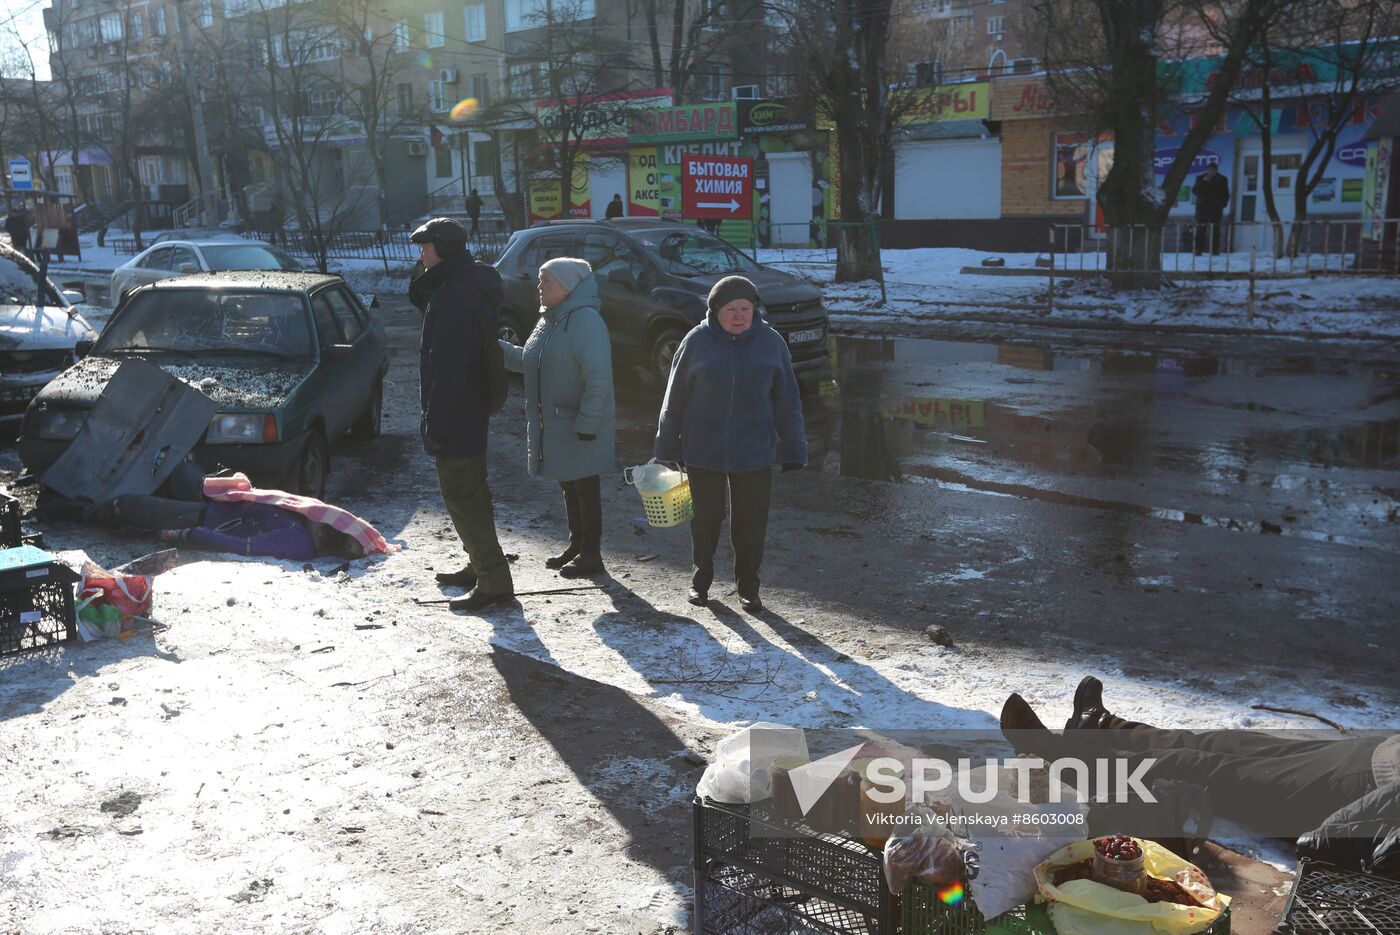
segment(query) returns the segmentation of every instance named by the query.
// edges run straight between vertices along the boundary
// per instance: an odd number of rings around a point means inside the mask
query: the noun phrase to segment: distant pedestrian
[[[605,214],[605,219],[612,219],[624,217],[624,207],[621,194],[615,194],[613,198],[606,207]]]
[[[732,508],[731,534],[740,604],[747,611],[760,613],[759,578],[771,493],[771,470],[775,452],[784,472],[800,469],[807,461],[806,433],[798,385],[785,339],[758,314],[759,294],[753,283],[742,276],[722,278],[709,293],[707,319],[689,332],[676,352],[653,448],[656,460],[682,463],[688,472],[695,512],[692,523],[693,573],[688,600],[698,606],[706,604],[714,573],[714,555],[725,516],[726,488]]]
[[[1192,188],[1196,222],[1194,245],[1194,254],[1199,256],[1208,245],[1212,255],[1220,255],[1224,238],[1222,228],[1223,215],[1230,202],[1230,192],[1227,178],[1219,173],[1216,163],[1209,163],[1202,174],[1198,176]]]
[[[511,572],[498,540],[487,478],[486,448],[490,407],[486,352],[497,331],[502,289],[499,274],[492,267],[476,262],[466,246],[467,232],[457,220],[435,217],[413,232],[410,239],[419,245],[425,270],[414,285],[430,296],[425,311],[420,352],[421,386],[421,436],[426,452],[433,456],[445,505],[469,559],[461,570],[436,575],[438,582],[470,589],[468,594],[449,603],[453,610],[476,611],[514,596]]]
[[[471,221],[470,234],[477,234],[479,227],[479,221],[483,203],[476,188],[472,188],[465,201],[466,211]]]
[[[30,244],[29,223],[23,208],[14,208],[9,212],[4,225],[5,232],[9,235],[13,248],[17,251],[28,255],[30,251]]]
[[[561,576],[574,579],[604,572],[601,550],[602,519],[600,474],[614,468],[615,403],[609,332],[600,314],[597,281],[587,261],[555,257],[539,269],[540,320],[522,348],[501,340],[508,369],[523,373],[526,399],[528,473],[557,481],[563,492],[570,539],[565,551],[546,560],[547,567],[561,569]]]

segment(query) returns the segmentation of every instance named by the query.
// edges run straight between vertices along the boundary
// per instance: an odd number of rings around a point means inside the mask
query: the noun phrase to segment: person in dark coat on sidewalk
[[[478,233],[480,214],[483,206],[483,202],[476,188],[472,188],[465,201],[465,205],[466,211],[471,221],[470,234]]]
[[[9,212],[5,222],[4,229],[10,237],[13,248],[19,252],[29,256],[30,246],[29,224],[23,208],[15,208]]]
[[[1230,192],[1227,178],[1219,173],[1216,163],[1209,163],[1202,174],[1198,176],[1192,188],[1196,223],[1194,245],[1194,255],[1200,255],[1208,246],[1213,256],[1221,253],[1224,239],[1222,225],[1223,214],[1230,202]]]
[[[485,353],[489,341],[495,341],[502,290],[499,274],[492,267],[476,262],[466,247],[467,231],[458,221],[436,217],[414,231],[410,239],[419,245],[426,271],[413,284],[430,295],[425,312],[420,351],[420,432],[425,450],[434,458],[445,505],[469,558],[461,570],[436,575],[440,583],[471,589],[467,595],[450,602],[451,609],[476,611],[514,597],[511,571],[498,540],[487,476],[486,448],[489,417],[489,382]]]
[[[1296,837],[1300,856],[1400,879],[1400,734],[1374,733],[1370,736],[1306,738],[1280,737],[1261,730],[1188,731],[1163,729],[1115,716],[1104,708],[1101,681],[1087,675],[1075,691],[1073,712],[1062,734],[1051,733],[1020,694],[1012,694],[1002,706],[1001,730],[1016,751],[1050,760],[1071,757],[1083,760],[1123,759],[1131,766],[1142,765],[1144,787],[1159,779],[1190,782],[1205,790],[1214,813],[1273,836]]]
[[[624,217],[624,207],[621,195],[616,193],[605,209],[605,219],[612,219]]]
[[[766,534],[775,450],[784,472],[802,468],[808,459],[805,426],[798,385],[785,339],[758,315],[759,295],[753,283],[744,277],[730,276],[718,281],[709,294],[707,319],[689,332],[676,352],[664,400],[654,447],[655,460],[683,464],[688,473],[695,512],[692,523],[693,575],[688,600],[698,606],[705,605],[714,574],[714,556],[725,514],[726,489],[732,506],[731,531],[740,606],[751,612],[761,612],[759,571]]]
[[[615,403],[609,332],[600,314],[597,282],[587,261],[555,257],[539,268],[540,320],[522,348],[501,340],[507,369],[523,373],[526,398],[528,473],[557,481],[563,492],[569,531],[569,546],[561,553],[545,561],[567,578],[588,577],[605,571],[601,553],[602,517],[600,474],[614,468]]]

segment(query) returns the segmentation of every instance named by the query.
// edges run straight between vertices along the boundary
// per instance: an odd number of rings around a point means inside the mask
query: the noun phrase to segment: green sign
[[[738,124],[735,102],[675,106],[636,111],[631,114],[628,142],[632,144],[734,139],[738,137]]]

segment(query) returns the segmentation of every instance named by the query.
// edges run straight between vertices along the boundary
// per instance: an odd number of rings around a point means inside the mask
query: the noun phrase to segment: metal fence
[[[417,245],[411,242],[407,231],[342,231],[323,237],[327,259],[356,259],[382,262],[386,268],[410,266],[420,258]],[[242,235],[276,245],[303,260],[313,261],[318,254],[319,241],[316,234],[297,230],[249,231]],[[470,236],[469,245],[477,258],[486,262],[494,262],[503,251],[511,235],[507,232],[479,232]],[[137,253],[135,239],[131,237],[106,238],[105,243],[118,253],[132,254]],[[153,240],[145,240],[144,245],[149,246]]]
[[[1185,279],[1237,278],[1244,279],[1328,275],[1400,275],[1400,219],[1315,219],[1276,224],[1266,222],[1207,224],[1172,222],[1157,230],[1144,225],[1105,227],[1083,224],[1053,224],[1050,229],[1050,270],[1066,276],[1103,272],[1154,273]],[[1160,260],[1157,267],[1149,261],[1154,256]]]

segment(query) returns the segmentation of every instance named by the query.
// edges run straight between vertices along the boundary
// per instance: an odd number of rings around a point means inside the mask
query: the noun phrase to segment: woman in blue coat
[[[540,320],[522,348],[501,340],[507,369],[523,373],[526,399],[528,473],[557,481],[563,491],[570,535],[568,548],[545,561],[548,567],[561,569],[563,577],[585,577],[603,572],[600,474],[614,468],[615,405],[609,332],[598,310],[598,284],[587,261],[556,257],[539,268]]]
[[[771,467],[776,458],[784,472],[801,468],[807,461],[805,426],[797,381],[785,339],[757,314],[759,299],[756,287],[745,277],[733,276],[720,280],[709,293],[707,319],[688,333],[675,355],[654,446],[656,460],[682,463],[688,472],[695,511],[692,528],[694,570],[688,598],[693,605],[705,605],[714,574],[713,560],[725,514],[726,488],[732,505],[731,533],[739,598],[744,610],[760,613],[759,578],[771,494]]]

